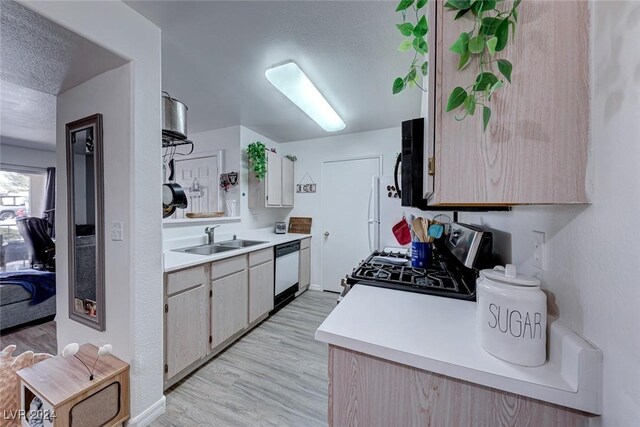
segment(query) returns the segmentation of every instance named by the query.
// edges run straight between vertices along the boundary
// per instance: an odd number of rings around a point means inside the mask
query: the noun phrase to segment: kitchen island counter
[[[595,414],[601,413],[601,391],[602,353],[559,321],[550,321],[549,336],[550,345],[549,360],[541,367],[523,367],[503,361],[487,353],[480,345],[476,316],[476,303],[434,296],[361,285],[355,285],[316,331],[315,339],[338,347],[433,373]]]

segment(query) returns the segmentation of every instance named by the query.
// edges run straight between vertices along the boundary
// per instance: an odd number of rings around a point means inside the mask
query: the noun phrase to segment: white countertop
[[[501,360],[484,351],[479,342],[476,318],[476,303],[433,296],[361,285],[355,285],[317,330],[314,338],[326,343],[466,381],[597,414],[601,414],[602,353],[557,320],[551,323],[549,334],[550,345],[549,360],[543,366],[532,368],[519,366]]]
[[[186,247],[193,246],[203,243],[184,244],[184,246],[174,246],[167,248],[163,251],[164,272],[169,272],[178,270],[247,253],[274,246],[280,244],[311,237],[311,234],[275,234],[272,229],[256,229],[240,231],[234,233],[238,239],[264,241],[267,243],[231,250],[210,255],[205,255],[191,254],[170,250],[179,247]],[[227,239],[216,239],[216,242]]]

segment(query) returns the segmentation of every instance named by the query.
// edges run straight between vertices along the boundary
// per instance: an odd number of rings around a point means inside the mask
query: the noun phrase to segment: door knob
[[[327,231],[324,232],[324,237],[327,238],[329,237],[329,232]]]

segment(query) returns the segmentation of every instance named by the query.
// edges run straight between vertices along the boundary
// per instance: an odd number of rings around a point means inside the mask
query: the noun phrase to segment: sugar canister
[[[506,268],[501,266],[481,271],[477,285],[478,317],[481,345],[489,353],[508,362],[524,366],[539,366],[546,362],[546,336],[547,314],[546,294],[540,289],[540,281],[535,278],[517,274],[515,265],[509,263]]]

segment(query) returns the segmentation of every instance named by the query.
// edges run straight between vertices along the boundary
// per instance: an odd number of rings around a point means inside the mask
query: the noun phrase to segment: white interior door
[[[176,177],[176,181],[183,189],[187,195],[188,205],[186,209],[177,209],[174,218],[184,218],[186,213],[203,213],[221,210],[218,204],[219,180],[218,161],[217,156],[205,156],[207,157],[175,159]],[[197,180],[198,187],[194,187],[195,180]]]
[[[322,166],[322,248],[322,277],[324,290],[341,292],[341,279],[350,272],[366,257],[370,254],[368,232],[369,195],[371,190],[373,176],[381,175],[381,157],[372,157],[328,162],[324,162]]]

